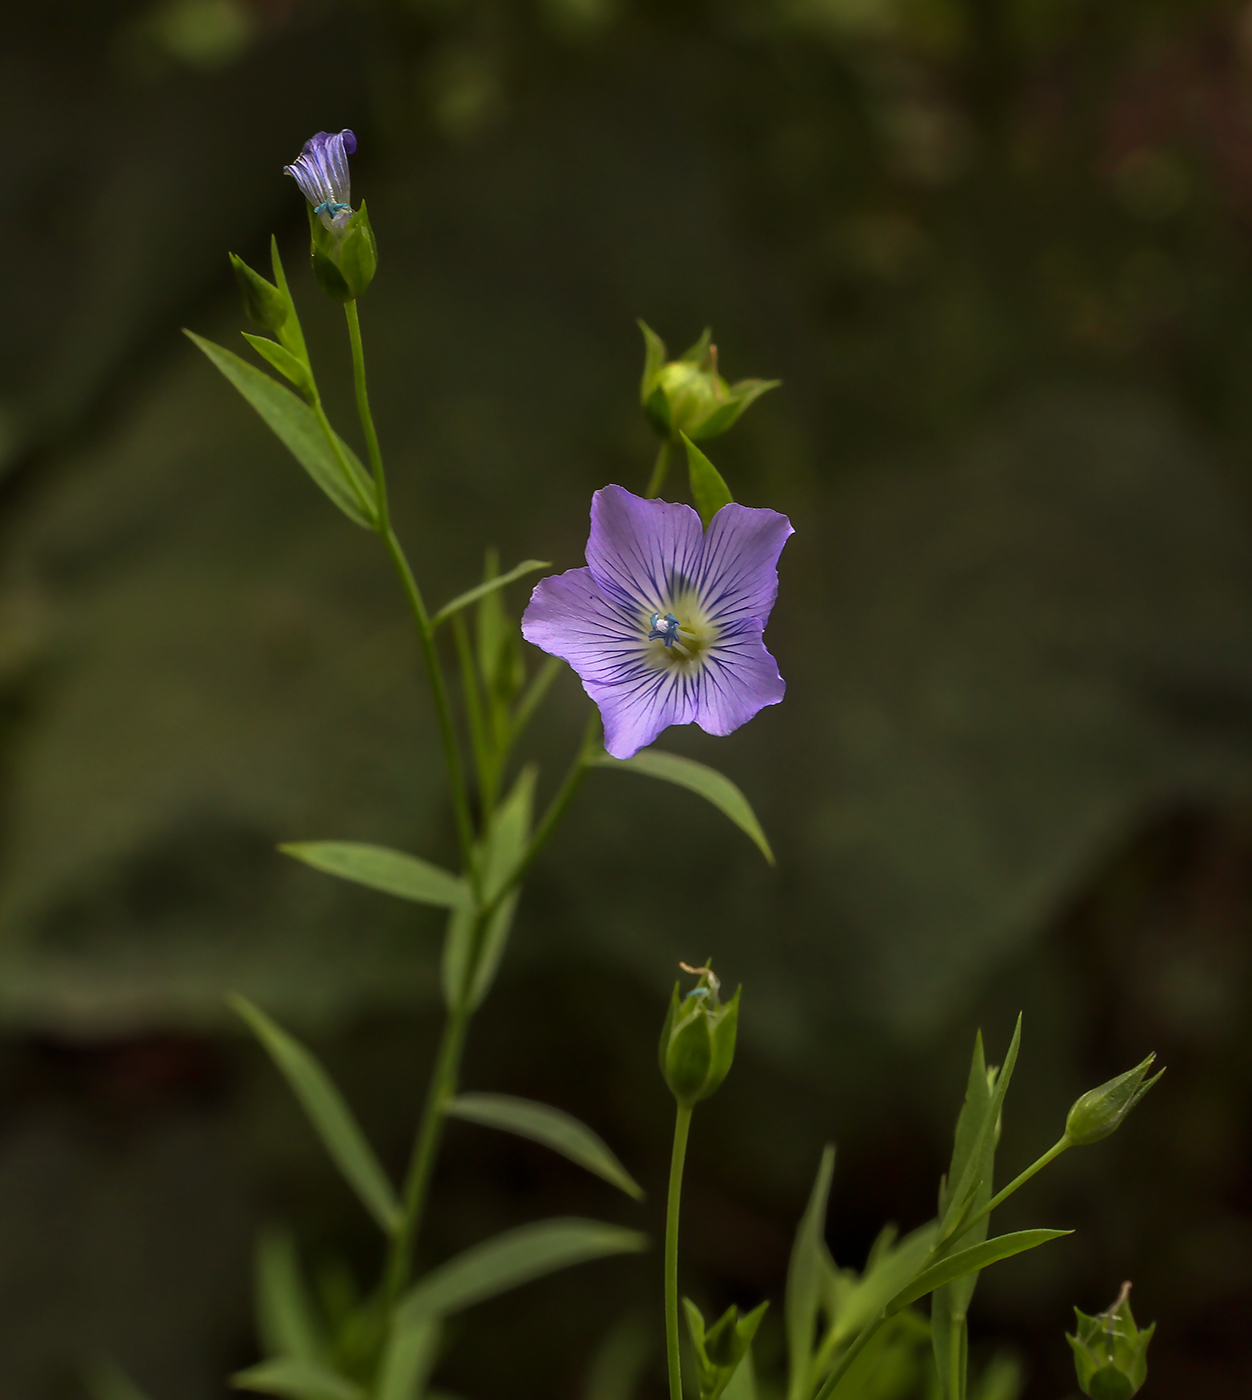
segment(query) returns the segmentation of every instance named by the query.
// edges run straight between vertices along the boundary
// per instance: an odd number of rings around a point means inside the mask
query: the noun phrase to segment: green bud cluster
[[[700,984],[684,997],[677,982],[674,987],[669,1010],[660,1038],[659,1057],[661,1071],[680,1108],[689,1109],[715,1092],[725,1078],[732,1064],[735,1048],[740,989],[728,1003],[722,1004],[719,998],[720,983],[708,967],[689,970],[700,973]]]
[[[731,1306],[714,1325],[706,1330],[703,1314],[690,1299],[683,1298],[683,1306],[697,1362],[700,1400],[718,1400],[728,1386],[749,1349],[768,1305],[764,1302],[750,1313],[741,1316],[737,1307]]]
[[[780,383],[776,380],[745,379],[731,386],[718,372],[716,346],[712,344],[710,329],[706,328],[700,339],[676,360],[668,361],[665,344],[643,321],[639,322],[645,341],[645,362],[639,398],[645,413],[656,432],[667,441],[677,441],[681,434],[694,441],[715,437],[727,431],[757,398]]]
[[[1145,1078],[1156,1056],[1150,1053],[1140,1064],[1081,1096],[1069,1111],[1066,1122],[1065,1138],[1070,1145],[1090,1145],[1110,1135],[1119,1127],[1135,1106],[1163,1074],[1163,1069],[1150,1079]]]
[[[342,230],[330,228],[309,208],[313,271],[323,289],[334,299],[343,302],[354,300],[363,295],[371,283],[377,268],[377,246],[365,202],[347,221]]]
[[[1117,1299],[1109,1309],[1095,1317],[1088,1316],[1076,1308],[1076,1335],[1066,1335],[1074,1355],[1078,1382],[1083,1394],[1095,1400],[1130,1400],[1144,1385],[1147,1374],[1147,1349],[1155,1330],[1155,1324],[1143,1330],[1137,1329],[1129,1303],[1130,1283],[1124,1283]]]

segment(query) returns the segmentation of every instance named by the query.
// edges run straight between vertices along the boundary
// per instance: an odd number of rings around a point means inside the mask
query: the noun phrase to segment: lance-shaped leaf
[[[230,351],[188,331],[184,332],[253,407],[329,498],[354,522],[369,530],[377,527],[377,507],[373,484],[352,450],[335,435],[339,453],[327,438],[312,408],[293,392]]]
[[[236,995],[229,998],[234,1009],[249,1024],[287,1080],[337,1167],[385,1232],[391,1233],[399,1224],[402,1212],[393,1188],[342,1095],[312,1053],[245,998]]]
[[[637,1200],[643,1198],[643,1191],[600,1137],[582,1122],[559,1109],[515,1096],[483,1093],[461,1094],[450,1101],[444,1111],[451,1116],[512,1133],[548,1147],[612,1184]]]
[[[823,1152],[818,1172],[806,1209],[798,1227],[788,1269],[785,1302],[785,1313],[789,1360],[788,1400],[806,1400],[810,1394],[816,1322],[824,1284],[831,1265],[824,1237],[829,1195],[835,1159],[835,1148],[828,1144]]]
[[[1002,1107],[1012,1076],[1020,1045],[1022,1018],[1020,1013],[1004,1064],[998,1073],[993,1091],[981,1109],[981,1117],[963,1170],[957,1182],[947,1181],[945,1188],[945,1204],[940,1221],[939,1240],[943,1241],[953,1237],[963,1221],[973,1213],[977,1194],[984,1184],[989,1186],[993,1170],[996,1139]]]
[[[421,1318],[406,1324],[402,1315],[397,1314],[393,1319],[382,1358],[374,1400],[421,1400],[426,1393],[426,1384],[436,1359],[442,1326],[441,1320],[433,1317]]]
[[[529,573],[550,567],[550,561],[525,560],[507,573],[490,579],[457,596],[439,610],[431,620],[433,626],[438,626],[466,607],[476,602],[487,594],[498,590]]]
[[[262,1231],[258,1242],[255,1265],[256,1310],[261,1344],[267,1353],[312,1361],[319,1360],[322,1350],[319,1330],[301,1271],[294,1238],[288,1230],[270,1227]]]
[[[397,1317],[409,1328],[425,1318],[446,1316],[545,1275],[579,1263],[621,1253],[640,1252],[648,1246],[645,1235],[590,1219],[564,1218],[538,1222],[513,1229],[469,1249],[431,1271],[408,1291],[397,1306]]]
[[[469,905],[470,895],[465,881],[442,868],[410,854],[367,843],[316,841],[283,844],[281,851],[319,870],[359,884],[415,902],[449,908],[460,908]]]
[[[466,999],[471,1010],[478,1006],[489,990],[505,948],[519,897],[517,889],[500,897],[525,852],[530,833],[536,769],[529,765],[519,776],[512,790],[493,816],[481,863],[483,904],[489,908],[493,901],[499,901],[483,929],[481,912],[469,907],[453,912],[446,937],[442,971],[445,996],[449,1008],[456,1008]]]
[[[628,759],[616,759],[605,753],[595,760],[599,766],[641,774],[669,782],[694,792],[717,808],[752,839],[770,863],[774,865],[774,857],[768,841],[746,797],[734,783],[716,770],[691,759],[653,749],[645,749]]]
[[[267,1360],[231,1376],[231,1383],[234,1388],[265,1394],[286,1397],[290,1400],[365,1400],[365,1392],[355,1382],[326,1366],[311,1361],[287,1357],[279,1357]]]
[[[691,440],[687,435],[683,433],[682,438],[687,454],[690,486],[695,505],[706,531],[715,514],[724,506],[733,502],[733,497],[726,483],[709,459]]]
[[[1068,1230],[1032,1229],[995,1237],[980,1244],[953,1254],[926,1269],[892,1299],[885,1310],[889,1317],[939,1287],[981,1270],[996,1262],[1072,1233]]]
[[[583,1400],[637,1400],[637,1393],[653,1352],[655,1339],[644,1315],[631,1311],[616,1323],[593,1352],[588,1369]]]

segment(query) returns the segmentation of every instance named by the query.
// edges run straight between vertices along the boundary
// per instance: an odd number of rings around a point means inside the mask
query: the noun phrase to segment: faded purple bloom
[[[521,622],[525,639],[570,663],[603,716],[606,750],[616,758],[629,758],[670,725],[694,723],[713,735],[728,735],[764,707],[781,701],[786,687],[762,636],[778,590],[777,561],[792,528],[788,518],[774,511],[729,504],[719,510],[704,533],[698,514],[689,506],[638,497],[613,484],[594,494],[586,566],[540,581]]]
[[[356,151],[357,142],[353,131],[346,129],[338,133],[321,132],[304,143],[301,154],[293,164],[284,167],[284,172],[292,176],[327,228],[341,231],[351,214],[350,174],[347,156]]]

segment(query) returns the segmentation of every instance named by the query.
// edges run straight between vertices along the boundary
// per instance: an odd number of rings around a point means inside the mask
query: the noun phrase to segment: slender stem
[[[864,1328],[845,1352],[836,1366],[821,1387],[813,1400],[828,1400],[854,1361],[886,1321],[886,1315],[880,1314],[876,1319]]]
[[[369,401],[358,312],[355,301],[348,301],[345,307],[351,345],[357,408],[366,443],[377,498],[378,530],[399,577],[415,621],[437,715],[463,862],[473,878],[474,861],[474,832],[460,751],[457,742],[447,690],[434,639],[434,632],[420,591],[399,541],[391,525],[385,472]]]
[[[665,1249],[665,1308],[667,1351],[670,1400],[682,1400],[681,1364],[678,1314],[678,1242],[682,1179],[692,1110],[689,1106],[677,1108],[668,1192]]]
[[[388,1311],[409,1280],[414,1252],[442,1132],[446,1105],[456,1092],[469,1018],[469,1008],[462,1006],[452,1010],[445,1023],[403,1189],[401,1223],[393,1240],[386,1272],[385,1302]]]
[[[945,1246],[950,1245],[988,1216],[1021,1186],[1072,1145],[1068,1137],[1063,1137],[1057,1143],[1015,1178],[978,1211],[960,1226],[958,1230],[944,1242]]]
[[[358,309],[354,299],[344,304],[352,351],[355,393],[359,416],[366,441],[367,453],[377,492],[380,518],[380,532],[389,528],[389,510],[384,469],[377,435],[369,403]]]
[[[646,492],[646,497],[650,499],[658,496],[664,484],[668,469],[670,449],[670,441],[666,439],[661,442]]]
[[[964,1375],[961,1356],[964,1325],[964,1318],[954,1315],[949,1318],[949,1363],[948,1390],[949,1400],[964,1400],[964,1390],[963,1383]]]

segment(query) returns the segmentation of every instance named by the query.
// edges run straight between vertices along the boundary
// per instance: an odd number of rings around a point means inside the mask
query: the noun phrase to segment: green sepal
[[[250,319],[267,330],[278,331],[288,319],[291,309],[288,298],[284,292],[264,278],[234,253],[229,253],[230,262],[244,299],[245,309]]]
[[[750,379],[738,382],[729,388],[730,399],[698,425],[694,425],[689,434],[693,439],[702,440],[718,436],[730,429],[749,406],[765,393],[781,385],[781,380]]]
[[[640,403],[646,408],[656,386],[656,380],[665,361],[667,352],[664,342],[642,319],[638,319],[637,323],[643,335],[645,344],[645,360],[640,389]]]
[[[264,358],[299,389],[311,403],[316,397],[316,389],[309,365],[281,344],[267,338],[243,332],[243,338]]]
[[[706,326],[697,341],[679,356],[679,362],[691,364],[699,364],[709,358],[709,354],[712,343],[712,331],[711,327]]]
[[[715,514],[724,506],[733,502],[733,498],[725,481],[706,455],[697,447],[688,435],[684,433],[682,439],[687,454],[690,488],[704,527],[707,531]]]
[[[349,219],[339,247],[338,266],[354,298],[359,298],[367,291],[376,273],[378,260],[377,246],[365,203],[363,200],[360,209]]]

